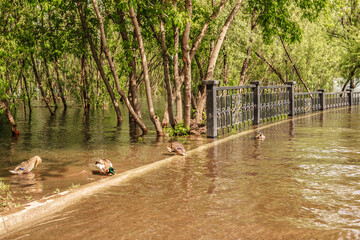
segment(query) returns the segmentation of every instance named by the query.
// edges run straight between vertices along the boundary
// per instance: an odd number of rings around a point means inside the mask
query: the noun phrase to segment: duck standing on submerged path
[[[187,155],[186,151],[184,147],[181,143],[177,142],[171,142],[173,143],[169,143],[171,144],[167,146],[168,152],[173,152],[180,155],[185,156]]]
[[[26,174],[32,171],[33,168],[38,166],[42,161],[42,159],[38,156],[34,156],[28,160],[23,162],[17,166],[14,170],[9,170],[10,173],[15,174]]]
[[[114,175],[116,174],[115,169],[111,166],[113,166],[110,160],[106,159],[100,159],[96,161],[95,166],[100,170],[100,174],[106,174],[106,175],[110,174]]]
[[[255,139],[262,140],[266,139],[265,138],[265,134],[264,136],[261,132],[257,132],[259,133],[255,136]]]

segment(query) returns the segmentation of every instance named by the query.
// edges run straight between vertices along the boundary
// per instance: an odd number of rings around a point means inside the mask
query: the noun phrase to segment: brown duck
[[[115,169],[111,166],[113,166],[110,160],[106,159],[100,159],[96,161],[95,166],[97,168],[100,170],[100,174],[106,174],[106,175],[110,174],[115,175]]]
[[[187,155],[186,151],[184,147],[181,143],[177,142],[173,142],[171,143],[167,146],[168,152],[173,152],[180,155],[185,156]]]
[[[23,162],[17,166],[14,170],[9,170],[10,173],[15,174],[26,174],[32,171],[33,168],[38,166],[42,161],[42,159],[38,156],[34,156],[28,160]]]

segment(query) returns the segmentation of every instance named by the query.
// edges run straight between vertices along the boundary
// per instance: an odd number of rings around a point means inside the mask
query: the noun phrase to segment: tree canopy
[[[205,90],[204,81],[212,79],[221,80],[222,85],[242,85],[258,79],[265,84],[282,84],[287,81],[298,81],[298,90],[312,91],[321,88],[332,90],[338,84],[354,88],[359,84],[360,68],[360,2],[356,0],[339,0],[335,1],[321,0],[202,0],[198,1],[186,0],[149,0],[115,1],[101,0],[51,1],[1,0],[0,5],[0,89],[1,113],[23,104],[31,113],[31,100],[42,99],[52,116],[58,107],[66,108],[68,104],[82,105],[85,114],[91,107],[98,107],[108,103],[115,109],[119,125],[122,120],[122,114],[129,114],[132,122],[138,127],[138,133],[147,133],[149,126],[144,125],[143,118],[150,116],[158,135],[162,135],[164,127],[174,128],[180,125],[187,131],[203,121]],[[159,112],[154,109],[153,98],[161,95],[166,95],[167,108]],[[140,98],[146,99],[148,113],[140,111]],[[125,104],[129,113],[121,113],[119,104]],[[15,120],[11,125],[16,128]]]

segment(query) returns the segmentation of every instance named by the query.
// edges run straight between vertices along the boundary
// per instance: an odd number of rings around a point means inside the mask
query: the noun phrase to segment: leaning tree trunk
[[[258,52],[255,52],[256,55],[266,63],[279,78],[282,82],[284,84],[286,84],[286,82],[282,76],[279,70],[274,66],[263,56]]]
[[[130,62],[131,70],[129,74],[129,90],[131,97],[130,101],[133,108],[136,114],[138,115],[139,119],[141,119],[141,115],[140,106],[137,89],[136,74],[136,56],[135,51],[136,53],[135,45],[134,47],[132,43],[130,48],[130,46],[128,46],[130,50],[131,47],[131,58],[127,53],[126,56],[127,60]],[[120,24],[121,26],[120,33],[124,42],[126,43],[130,43],[130,39],[129,38],[128,33],[126,30],[126,21],[125,14],[122,10],[118,9],[117,10],[118,14],[120,17]],[[134,118],[129,118],[130,121],[134,120]],[[135,37],[135,33],[134,31],[134,35]]]
[[[53,116],[54,114],[53,110],[52,110],[50,105],[48,101],[40,79],[36,68],[36,64],[33,55],[31,54],[32,67],[34,72],[35,78],[37,82],[41,93],[44,101],[45,102],[48,109],[51,115]]]
[[[288,51],[282,38],[280,36],[280,39],[286,54],[288,58],[293,65],[293,67],[298,77],[302,83],[305,89],[309,92],[311,92],[311,91],[308,87],[306,83],[301,76],[299,71],[292,59]],[[311,97],[312,99],[312,95],[310,95]]]
[[[111,86],[108,80],[104,71],[102,63],[99,58],[96,51],[95,46],[89,32],[88,26],[87,25],[85,16],[82,8],[82,4],[80,0],[78,0],[77,3],[78,10],[83,29],[85,33],[88,40],[93,57],[97,65],[97,67],[105,85],[108,91],[114,107],[115,111],[117,115],[118,124],[122,123],[122,117],[118,102],[117,101],[115,95]]]
[[[220,4],[219,5],[212,14],[207,20],[204,24],[199,34],[195,40],[193,44],[192,48],[190,52],[190,58],[192,61],[199,47],[209,28],[209,24],[215,20],[217,18],[227,2],[227,0],[222,0]]]
[[[3,109],[6,116],[10,124],[13,137],[14,136],[18,136],[19,134],[19,132],[17,128],[17,125],[10,111],[7,101],[3,100],[0,100],[0,108],[2,108]]]
[[[116,71],[115,66],[112,60],[109,49],[107,46],[104,28],[103,25],[102,18],[99,11],[96,0],[92,0],[93,4],[99,23],[100,30],[102,43],[103,43],[103,48],[106,56],[112,73],[114,78],[117,90],[122,97],[125,102],[126,106],[127,106],[138,125],[140,126],[144,133],[148,133],[147,132],[146,126],[142,123],[141,119],[137,116],[133,108],[132,107],[130,102],[126,95],[126,94],[120,87],[119,80]]]
[[[233,9],[225,22],[224,26],[223,26],[219,35],[215,46],[211,52],[206,75],[204,80],[211,80],[213,77],[215,67],[218,56],[219,53],[224,40],[228,30],[235,17],[241,6],[242,0],[238,0],[235,5]],[[200,124],[202,120],[202,113],[205,106],[206,100],[206,85],[204,85],[201,92],[198,93],[202,95],[201,96],[197,105],[197,107],[195,115],[195,123]]]
[[[149,77],[148,66],[145,51],[142,37],[139,24],[137,20],[135,12],[131,5],[129,3],[129,11],[130,17],[134,26],[134,28],[139,46],[140,54],[141,57],[144,76],[145,87],[146,91],[148,106],[150,117],[155,126],[156,131],[159,136],[163,135],[162,128],[159,118],[155,113],[151,93],[150,81]]]
[[[345,91],[347,85],[350,81],[350,88],[354,89],[355,87],[354,80],[353,78],[357,69],[360,68],[360,65],[356,65],[350,72],[347,80],[343,86],[342,89],[342,91]]]
[[[251,21],[251,30],[249,42],[250,43],[247,49],[246,57],[243,63],[242,69],[241,69],[239,85],[241,85],[245,84],[245,79],[246,73],[248,69],[250,58],[251,53],[252,51],[252,47],[254,40],[252,34],[258,23],[255,19],[256,15],[256,10],[253,10]],[[257,20],[259,17],[258,15]]]

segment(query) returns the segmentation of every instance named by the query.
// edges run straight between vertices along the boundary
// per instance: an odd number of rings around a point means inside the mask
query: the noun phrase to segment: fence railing
[[[295,82],[286,82],[287,85],[277,86],[261,86],[259,81],[250,82],[250,85],[229,87],[218,87],[219,81],[214,80],[206,81],[207,87],[207,136],[212,138],[220,135],[252,125],[256,125],[261,123],[281,120],[288,116],[292,116],[300,114],[305,114],[326,109],[360,104],[360,92],[353,92],[353,88],[343,92],[326,93],[325,90],[321,89],[315,92],[299,93],[295,93]]]

